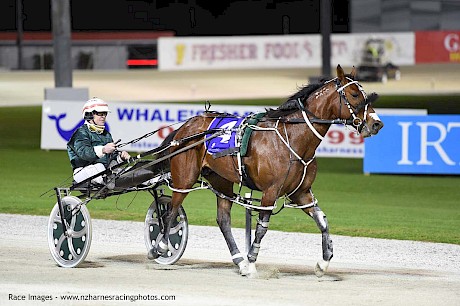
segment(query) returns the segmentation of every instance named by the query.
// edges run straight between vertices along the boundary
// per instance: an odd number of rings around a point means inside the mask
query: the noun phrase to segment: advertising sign
[[[122,143],[133,140],[153,131],[159,130],[153,135],[126,146],[122,148],[128,151],[143,152],[159,146],[169,133],[176,129],[186,120],[205,111],[205,105],[176,103],[166,104],[142,103],[133,104],[129,103],[114,103],[109,104],[110,112],[107,118],[107,127],[116,142],[120,138]],[[84,123],[82,116],[82,103],[70,101],[44,101],[42,110],[41,149],[66,149],[66,144],[75,130]],[[264,106],[213,105],[211,110],[229,113],[240,116],[246,116],[253,113],[264,111]]]
[[[284,68],[320,68],[322,63],[321,46],[321,35],[314,34],[312,35],[289,35],[255,36],[215,37],[162,37],[158,41],[159,70],[194,70],[227,69]],[[354,34],[331,34],[331,41],[332,63],[344,66],[356,66],[360,63],[366,41],[370,38],[381,38],[384,42],[385,53],[388,61],[398,65],[414,65],[414,33],[410,32],[403,33],[384,33],[370,34],[366,33]]]
[[[365,140],[364,173],[390,173],[413,174],[443,174],[456,175],[460,174],[460,115],[427,115],[425,116],[380,116],[385,125],[377,136]]]
[[[282,68],[316,67],[321,61],[320,35],[290,35],[288,36],[250,36],[228,37],[180,37],[160,38],[158,42],[159,70],[166,70],[229,69],[242,68],[271,68],[275,67]]]
[[[107,126],[115,141],[119,139],[123,142],[127,142],[157,130],[155,134],[124,147],[125,150],[136,152],[143,152],[159,146],[169,133],[176,129],[187,119],[204,112],[204,105],[196,104],[174,103],[161,104],[149,103],[110,103],[109,107],[111,111],[107,118]],[[66,101],[44,101],[42,110],[41,149],[54,149],[65,150],[67,142],[75,130],[84,123],[81,112],[82,103],[78,102]],[[318,157],[341,157],[362,158],[364,154],[364,142],[362,138],[354,129],[340,125],[332,125],[316,152]],[[252,113],[263,112],[267,106],[212,105],[212,110],[229,113],[240,116],[246,116]],[[377,109],[378,114],[425,114],[427,110],[405,110]]]
[[[460,31],[420,31],[415,33],[416,43],[416,63],[428,63],[453,62],[460,63]]]
[[[332,59],[331,58],[332,63],[336,63],[345,66],[357,66],[361,64],[365,50],[366,42],[370,39],[380,39],[383,41],[382,60],[382,65],[390,62],[396,65],[413,65],[415,61],[414,59],[415,49],[415,38],[413,32],[387,33],[384,32],[380,33],[335,34],[331,35]]]

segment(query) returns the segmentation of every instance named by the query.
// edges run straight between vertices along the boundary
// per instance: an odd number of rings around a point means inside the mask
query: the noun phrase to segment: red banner
[[[429,63],[452,62],[460,63],[460,31],[420,31],[415,33],[416,42],[415,40],[415,57],[416,63]]]

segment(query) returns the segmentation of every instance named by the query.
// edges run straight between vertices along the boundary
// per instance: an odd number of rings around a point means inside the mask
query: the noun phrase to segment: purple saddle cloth
[[[210,139],[205,142],[205,145],[208,153],[213,155],[215,158],[231,154],[238,152],[239,148],[236,147],[237,143],[236,132],[244,119],[243,117],[215,117],[212,121],[207,130],[218,129],[224,129],[225,133],[219,136]],[[208,134],[207,138],[211,137]]]

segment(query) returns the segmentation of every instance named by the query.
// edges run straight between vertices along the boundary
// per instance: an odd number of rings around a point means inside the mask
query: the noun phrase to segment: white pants
[[[105,170],[106,170],[105,166],[101,163],[97,163],[84,167],[80,167],[75,169],[73,173],[74,180],[78,183],[92,176]],[[100,185],[104,184],[103,177],[99,176],[91,180],[93,183],[102,184]]]

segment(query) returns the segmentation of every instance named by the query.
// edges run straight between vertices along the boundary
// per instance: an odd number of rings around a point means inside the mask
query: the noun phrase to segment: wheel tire
[[[168,244],[169,251],[162,256],[158,257],[155,261],[160,264],[171,265],[177,262],[183,254],[185,250],[188,238],[188,220],[185,211],[181,205],[178,211],[178,215],[172,226],[169,230],[170,232]],[[157,204],[154,200],[148,210],[145,218],[144,237],[145,244],[148,251],[158,242],[163,238],[159,225],[159,218],[157,215]],[[171,197],[167,196],[161,196],[158,200],[158,203],[160,210],[162,216],[166,214],[171,202]]]
[[[61,200],[63,205],[68,234],[67,237],[64,233],[58,204],[56,203],[51,212],[48,223],[48,242],[50,251],[53,258],[58,265],[62,267],[69,268],[75,267],[85,260],[90,248],[92,237],[92,228],[90,215],[86,206],[81,204],[81,200],[73,196],[66,196]],[[74,208],[76,213],[72,215]]]

